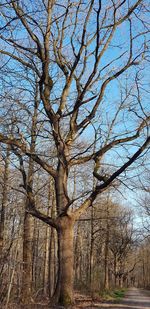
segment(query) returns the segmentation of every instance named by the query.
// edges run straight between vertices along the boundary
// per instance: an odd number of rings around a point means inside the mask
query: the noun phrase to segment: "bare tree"
[[[132,270],[132,265],[126,267],[126,263],[128,256],[129,253],[132,252],[133,244],[133,237],[134,233],[133,226],[133,222],[131,211],[123,211],[122,209],[122,215],[114,227],[111,234],[110,245],[109,247],[113,255],[113,270],[115,286],[123,286],[123,280],[128,273],[129,272],[130,272],[128,268],[130,267]]]
[[[31,156],[29,159],[28,169],[27,174],[24,167],[24,163],[22,155],[12,147],[12,149],[17,156],[18,156],[20,165],[20,170],[22,174],[23,183],[23,187],[25,190],[26,194],[25,209],[24,222],[23,227],[24,225],[23,236],[23,274],[22,283],[23,281],[22,288],[22,302],[24,303],[28,302],[27,303],[31,300],[32,300],[32,281],[33,281],[32,277],[33,249],[32,251],[33,245],[33,226],[34,228],[33,217],[25,210],[31,207],[29,206],[30,202],[30,199],[28,198],[28,194],[32,189],[33,191],[34,169],[34,161]],[[37,116],[39,103],[37,86],[35,81],[35,92],[34,107],[32,120],[31,125],[31,133],[30,150],[31,154],[35,152],[36,139],[37,133]]]
[[[143,155],[148,148],[150,141],[148,134],[149,119],[147,106],[143,94],[143,85],[147,74],[140,73],[148,63],[148,42],[147,35],[149,31],[146,19],[149,4],[141,0],[134,1],[130,4],[126,1],[108,1],[105,5],[98,1],[74,1],[66,0],[62,2],[53,0],[42,1],[12,1],[2,1],[1,30],[1,71],[3,75],[3,88],[1,96],[3,109],[5,110],[5,101],[9,109],[9,90],[14,101],[20,99],[22,111],[29,107],[31,86],[22,77],[21,72],[29,76],[32,82],[38,81],[40,97],[40,115],[38,121],[42,121],[37,140],[37,144],[33,153],[29,146],[29,136],[25,125],[18,130],[17,123],[13,124],[16,129],[13,135],[2,122],[0,137],[0,143],[6,143],[34,161],[54,179],[57,213],[55,220],[37,209],[32,187],[27,191],[28,205],[27,212],[56,229],[58,233],[59,263],[58,279],[54,297],[62,304],[72,303],[73,299],[73,231],[75,222],[92,204],[98,195],[105,191],[109,186],[113,185],[116,178],[121,181],[132,164]],[[89,169],[89,175],[94,175],[98,182],[93,189],[89,182],[87,189],[78,189],[75,199],[70,198],[69,178],[74,166],[84,166]],[[54,165],[46,147],[43,152],[43,144],[47,145],[49,139],[49,147],[54,148],[55,158]],[[96,146],[94,152],[95,136],[93,132],[93,127],[98,131]]]
[[[5,222],[5,216],[6,208],[8,200],[7,191],[8,193],[8,184],[9,166],[9,162],[10,150],[8,145],[6,152],[6,154],[4,160],[4,169],[3,176],[4,174],[2,185],[2,198],[1,205],[0,222],[0,255],[1,259],[3,255],[4,240],[4,236]]]

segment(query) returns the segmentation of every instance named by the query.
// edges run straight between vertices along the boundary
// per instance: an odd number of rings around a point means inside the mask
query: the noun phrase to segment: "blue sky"
[[[141,117],[144,117],[142,110],[138,104],[134,95],[137,94],[134,79],[138,69],[137,66],[130,68],[119,78],[110,82],[106,89],[104,96],[97,113],[96,117],[96,121],[94,124],[96,128],[100,126],[101,139],[99,144],[104,143],[108,133],[108,126],[113,119],[121,100],[121,94],[124,99],[127,90],[132,86],[132,90],[131,94],[118,115],[117,123],[112,132],[111,137],[128,132],[128,133],[137,127]],[[102,71],[100,79],[93,88],[93,92],[98,94],[104,79],[110,76],[126,63],[129,55],[129,22],[127,21],[119,27],[114,36],[113,40],[101,60],[97,74],[104,66],[123,53],[126,52],[123,56],[109,67]],[[22,102],[31,109],[33,103],[28,90],[31,90],[31,86],[26,79],[17,80],[15,73],[22,70],[22,66],[12,59],[7,64],[7,69],[13,71],[4,76],[6,85],[8,81],[11,82],[14,88],[11,92],[13,98],[19,94],[19,87],[25,86],[26,90],[22,94]],[[51,59],[50,71],[53,75],[55,83],[51,97],[51,101],[55,110],[58,108],[59,98],[56,103],[52,101],[60,97],[64,86],[65,78],[60,75],[61,71],[60,70],[54,61],[54,57],[52,51],[50,55]],[[121,148],[111,152],[104,158],[104,162],[112,164],[119,165],[125,161],[137,148],[137,144],[131,144],[130,150]],[[141,63],[140,82],[141,85],[140,92],[143,107],[147,112],[150,111],[149,102],[149,94],[141,87],[148,89],[148,85],[149,71],[146,65]],[[16,26],[14,37],[22,44],[31,46],[32,48],[35,46],[31,40],[29,42],[27,33],[18,21],[14,23]],[[70,26],[69,31],[66,29],[63,52],[67,59],[73,62],[73,54],[70,48],[71,35],[73,31],[73,26]],[[93,67],[94,56],[92,54],[89,59],[86,71],[81,80],[84,87],[84,85]],[[70,102],[72,103],[78,94],[75,88],[75,83],[73,80],[68,99],[68,110],[72,109]],[[92,141],[94,132],[92,126],[89,125],[82,136],[82,140],[86,140],[87,143]],[[133,50],[136,55],[143,46],[146,36],[139,37],[133,46]],[[136,36],[142,28],[142,23],[134,18],[133,35]],[[89,110],[93,107],[94,101],[93,101],[81,109],[80,121],[83,116],[87,115]],[[89,33],[93,32],[95,14],[91,18],[88,28]],[[39,21],[44,24],[45,18],[37,12],[34,17]],[[80,37],[81,24],[76,29],[76,38]],[[89,48],[89,54],[95,47],[96,39],[94,40]],[[14,52],[13,48],[5,44],[6,50]],[[56,28],[56,24],[53,28],[54,35],[57,35]],[[35,29],[36,36],[37,34],[40,39],[42,35]],[[77,39],[76,39],[76,50],[80,47]],[[34,75],[28,71],[27,73],[32,79]],[[78,69],[77,76],[82,68],[82,63]],[[132,199],[132,195],[130,192],[127,198]],[[80,18],[80,22],[82,22],[82,18],[85,12],[82,12],[82,16]],[[91,96],[90,90],[85,97]],[[11,35],[8,33],[4,33],[4,35]],[[11,85],[6,89],[10,90]],[[34,25],[30,27],[34,30]],[[41,68],[41,63],[37,65]],[[26,131],[26,127],[22,130]],[[8,60],[9,56],[5,58]],[[40,109],[42,104],[41,102]]]

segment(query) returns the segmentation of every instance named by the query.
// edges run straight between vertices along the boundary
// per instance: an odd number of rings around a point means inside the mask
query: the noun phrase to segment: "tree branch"
[[[124,144],[124,143],[132,141],[139,137],[141,130],[146,126],[148,126],[148,122],[150,121],[150,116],[147,117],[147,118],[143,120],[137,129],[135,134],[131,136],[115,140],[106,145],[94,153],[93,153],[90,155],[82,157],[75,159],[73,158],[71,159],[69,164],[72,166],[74,165],[81,164],[85,163],[93,159],[94,160],[96,161],[98,158],[103,156],[104,154],[115,146],[120,144]]]
[[[73,215],[76,221],[84,212],[88,207],[92,205],[93,201],[95,200],[99,193],[102,193],[113,181],[114,180],[121,174],[134,162],[135,162],[142,153],[147,147],[150,143],[150,137],[148,137],[144,143],[134,155],[120,168],[109,177],[103,184],[99,185],[97,185],[95,189],[91,194],[84,202],[80,207],[73,212]]]
[[[28,145],[23,144],[20,140],[13,138],[15,137],[10,137],[4,136],[4,135],[0,133],[0,142],[6,144],[10,145],[15,146],[19,149],[26,155],[29,157],[33,157],[31,158],[37,163],[46,171],[55,179],[57,174],[56,170],[50,165],[39,157],[37,154],[33,153],[31,153],[27,146]]]

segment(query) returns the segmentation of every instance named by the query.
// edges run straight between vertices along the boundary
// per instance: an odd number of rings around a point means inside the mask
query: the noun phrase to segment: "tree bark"
[[[114,255],[114,284],[115,288],[117,284],[117,262],[116,255]]]
[[[93,230],[94,228],[93,223],[94,211],[93,206],[92,204],[91,211],[91,235],[90,250],[90,289],[92,294],[93,292],[93,273],[94,257],[94,239]]]
[[[73,225],[68,225],[70,226],[66,226],[61,229],[61,233],[59,233],[59,239],[60,259],[60,284],[61,282],[60,290],[59,303],[66,306],[73,303]]]
[[[8,145],[6,152],[5,162],[4,173],[3,187],[2,196],[1,214],[0,215],[0,257],[2,257],[3,250],[4,244],[4,236],[5,218],[5,214],[7,203],[7,188],[8,184],[9,168],[9,164],[10,148]]]
[[[55,258],[55,254],[54,249],[55,251],[55,246],[54,241],[55,243],[54,234],[54,230],[55,229],[51,228],[50,240],[49,249],[49,267],[48,272],[49,270],[48,283],[48,291],[49,297],[53,297],[52,296],[54,292],[54,288],[55,284],[54,285],[55,277],[55,269],[54,271],[55,266],[54,264],[56,263]]]
[[[22,295],[21,299],[23,304],[29,303],[31,300],[32,302],[32,274],[33,252],[32,248],[33,242],[33,217],[29,214],[25,212],[24,222],[23,241],[23,268],[22,287]]]
[[[73,221],[69,216],[65,215],[65,216],[60,218],[60,220],[58,232],[58,262],[59,260],[58,274],[57,283],[54,295],[53,296],[53,301],[55,302],[66,307],[70,305],[74,302],[73,293],[74,272],[73,261],[73,250],[74,230],[73,232],[74,225]]]
[[[82,238],[80,228],[79,221],[78,223],[77,232],[75,248],[75,282],[78,288],[78,286],[81,280],[81,276],[82,270],[81,271],[82,264],[81,266],[82,262],[82,258],[81,254],[82,246]]]
[[[50,237],[51,237],[50,234],[50,227],[48,226],[46,226],[46,231],[45,235],[46,237],[45,242],[44,263],[44,276],[43,281],[44,289],[44,293],[47,297],[48,293],[48,289],[49,273],[49,267],[50,267],[49,263],[50,257],[49,259],[50,249],[49,251],[50,247],[50,240],[51,242]]]
[[[33,300],[32,299],[33,278],[32,274],[33,266],[32,268],[33,260],[33,239],[34,221],[33,217],[27,212],[25,211],[30,208],[31,204],[30,195],[31,194],[33,189],[34,171],[34,161],[31,156],[29,159],[28,171],[27,176],[24,168],[23,161],[24,160],[20,159],[20,169],[22,173],[24,183],[24,187],[26,190],[27,195],[25,205],[24,229],[23,234],[23,276],[22,281],[23,279],[22,286],[22,301],[24,304],[28,303]],[[36,145],[37,129],[38,106],[39,106],[38,84],[36,83],[35,95],[34,100],[34,112],[32,117],[31,134],[31,141],[30,148],[31,154],[35,152]]]
[[[107,210],[107,214],[106,229],[105,247],[104,265],[105,276],[104,277],[104,287],[106,290],[109,289],[109,269],[108,265],[109,251],[109,231],[110,233],[109,228],[110,230],[109,225],[108,219],[109,217],[109,205],[108,203]]]

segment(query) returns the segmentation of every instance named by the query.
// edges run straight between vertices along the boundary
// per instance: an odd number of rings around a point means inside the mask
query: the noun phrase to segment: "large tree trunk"
[[[73,226],[69,224],[65,226],[62,226],[61,230],[59,234],[59,240],[60,260],[60,289],[59,302],[60,304],[65,306],[73,303],[73,278],[74,280],[73,272],[74,274],[73,267]]]
[[[56,301],[61,305],[65,306],[65,307],[73,303],[74,302],[73,291],[74,274],[73,261],[73,244],[74,234],[73,229],[74,225],[72,221],[68,216],[63,216],[60,221],[60,225],[58,233],[58,255],[59,265],[57,283],[56,289],[54,294],[53,299],[56,303]]]
[[[63,144],[59,142],[60,146],[59,147],[59,151],[61,160],[60,160],[58,165],[57,170],[58,175],[55,181],[56,201],[56,207],[58,216],[58,220],[57,224],[58,226],[57,230],[58,234],[58,271],[57,282],[55,292],[53,297],[54,301],[58,301],[59,304],[66,306],[73,302],[73,283],[74,279],[73,262],[73,238],[74,219],[67,214],[67,207],[69,200],[67,189],[68,169],[66,166],[66,162],[64,158],[61,154],[63,151]]]

